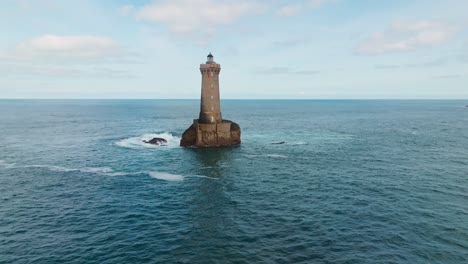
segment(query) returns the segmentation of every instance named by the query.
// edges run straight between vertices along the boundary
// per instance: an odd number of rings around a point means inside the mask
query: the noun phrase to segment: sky
[[[468,99],[468,0],[396,0],[388,1],[366,0],[182,0],[4,0],[0,4],[0,98],[102,98],[199,99],[201,78],[199,64],[204,63],[209,52],[213,54],[216,62],[221,64],[220,87],[222,99]]]

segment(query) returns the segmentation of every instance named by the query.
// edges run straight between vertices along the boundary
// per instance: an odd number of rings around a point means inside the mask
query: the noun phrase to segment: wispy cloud
[[[300,12],[304,7],[301,5],[287,5],[289,6],[284,6],[278,11],[278,15],[283,16],[291,16],[296,14]]]
[[[403,65],[393,64],[378,64],[374,65],[374,68],[379,70],[383,70],[394,69],[401,68],[402,66]]]
[[[133,73],[127,70],[116,69],[105,66],[81,67],[71,66],[63,67],[55,65],[25,64],[11,64],[0,66],[0,75],[2,78],[17,79],[27,79],[31,78],[35,79],[40,78],[51,78],[55,79],[60,78],[80,78],[107,79],[134,78],[135,76]]]
[[[445,75],[441,75],[435,76],[435,78],[440,79],[454,79],[463,77],[463,75],[461,74],[447,74]]]
[[[456,56],[457,61],[461,63],[468,63],[468,54],[460,54]]]
[[[369,37],[357,48],[356,53],[363,55],[375,55],[390,52],[394,52],[409,51],[421,48],[437,46],[441,45],[449,41],[454,34],[455,30],[453,28],[446,24],[435,21],[426,20],[426,21],[402,22],[398,22],[394,24],[388,29],[382,32],[374,33]]]
[[[306,36],[300,35],[301,36],[291,37],[283,40],[277,41],[276,41],[273,43],[275,47],[290,47],[298,45],[307,41],[307,40]]]
[[[171,32],[180,34],[201,33],[212,33],[218,26],[231,24],[244,16],[255,14],[262,9],[261,5],[253,1],[239,0],[237,1],[229,0],[165,0],[147,5],[139,9],[137,13],[137,17],[143,20],[160,23],[166,25]]]
[[[318,74],[321,72],[317,70],[298,70],[289,68],[289,67],[278,66],[276,67],[271,67],[259,68],[255,70],[256,73],[263,74],[271,74],[275,75],[280,74],[289,74],[308,75],[313,75]]]
[[[281,7],[277,12],[278,15],[283,16],[292,16],[304,11],[309,10],[316,9],[322,7],[324,4],[336,1],[334,0],[306,0],[295,4],[287,5]]]
[[[448,59],[442,58],[443,59],[438,59],[424,62],[418,63],[411,63],[405,64],[405,66],[413,68],[418,68],[423,67],[421,68],[436,67],[441,66],[447,63]]]
[[[135,61],[136,55],[127,51],[113,39],[107,37],[88,35],[82,35],[62,36],[47,34],[24,41],[18,44],[13,48],[6,50],[0,51],[0,58],[8,60],[23,61],[40,61],[45,63],[50,62],[66,62],[68,63],[89,61],[96,62],[104,62],[120,60],[127,60],[127,62]]]
[[[118,14],[119,14],[123,16],[127,16],[131,14],[135,9],[136,8],[132,5],[126,5],[121,7],[117,10]]]
[[[374,69],[384,70],[402,68],[425,68],[436,67],[441,66],[447,63],[447,59],[441,58],[443,59],[439,59],[423,62],[412,63],[400,64],[378,64],[374,65]]]
[[[113,39],[105,37],[84,35],[82,36],[68,36],[44,35],[39,37],[33,38],[17,45],[12,51],[18,58],[48,58],[52,57],[57,58],[96,58],[112,56],[119,54],[121,50],[118,44]]]

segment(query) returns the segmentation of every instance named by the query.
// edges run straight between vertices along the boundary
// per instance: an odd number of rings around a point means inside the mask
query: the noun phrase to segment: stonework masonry
[[[187,147],[217,147],[239,145],[241,142],[240,138],[241,132],[239,125],[231,121],[222,119],[220,103],[219,80],[219,76],[221,68],[220,64],[214,62],[213,57],[210,53],[205,64],[200,64],[200,71],[202,76],[201,91],[201,97],[199,119],[195,119],[190,127],[183,133],[180,145]]]
[[[220,64],[213,63],[211,64],[200,64],[200,71],[202,75],[201,101],[200,108],[200,114],[199,119],[201,123],[214,123],[221,122],[222,118],[220,108],[219,78],[220,71],[221,69]]]

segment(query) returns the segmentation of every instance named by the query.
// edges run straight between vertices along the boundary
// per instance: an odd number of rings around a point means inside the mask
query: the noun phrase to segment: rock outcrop
[[[144,144],[145,143],[156,145],[162,145],[168,142],[167,141],[167,140],[163,138],[159,138],[158,137],[154,138],[148,141],[147,140],[143,140]]]

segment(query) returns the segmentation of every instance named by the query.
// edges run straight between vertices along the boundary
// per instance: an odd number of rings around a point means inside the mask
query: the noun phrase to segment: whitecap
[[[180,175],[167,173],[163,172],[148,172],[149,175],[154,178],[167,181],[182,181],[184,180],[184,176]]]
[[[86,168],[79,169],[79,171],[84,172],[95,173],[102,174],[114,172],[112,171],[114,170],[108,167],[84,167]]]
[[[307,142],[299,141],[300,142],[295,142],[287,143],[290,145],[308,145],[308,143]]]
[[[85,173],[103,174],[108,173],[113,171],[111,168],[107,167],[93,167],[75,168],[71,168],[59,166],[51,165],[26,165],[20,167],[25,168],[43,168],[47,169],[51,171],[62,172],[70,172],[77,171]]]
[[[167,181],[183,181],[185,177],[181,175],[176,174],[172,174],[164,172],[150,171],[125,172],[119,171],[115,171],[109,167],[93,167],[73,168],[60,166],[50,165],[29,165],[17,166],[13,163],[8,163],[0,159],[0,167],[7,168],[41,168],[46,169],[50,171],[57,172],[79,172],[99,175],[110,176],[125,176],[146,174],[154,178]],[[186,177],[195,177],[202,178],[217,179],[203,175],[197,175],[193,174]]]
[[[0,160],[0,167],[7,168],[11,168],[15,167],[15,163],[8,163],[5,161],[4,160]]]
[[[275,158],[287,158],[287,157],[286,155],[276,154],[267,154],[264,156]]]
[[[180,137],[175,136],[171,133],[166,132],[162,133],[152,133],[144,134],[140,136],[127,138],[119,140],[120,141],[115,142],[115,145],[126,148],[138,149],[147,148],[171,148],[178,147],[180,142]],[[167,139],[167,143],[162,145],[154,145],[142,142],[147,141],[157,137]]]
[[[248,154],[243,156],[246,156],[244,157],[253,158],[262,157],[279,158],[289,158],[285,155],[277,154],[260,154],[262,155],[256,154]]]
[[[148,172],[109,172],[107,173],[99,173],[102,175],[115,177],[116,176],[129,176],[134,175],[145,174]]]
[[[186,177],[190,177],[205,178],[214,180],[218,180],[219,178],[212,177],[204,175],[200,175],[194,174],[193,175],[189,175]]]
[[[62,172],[78,172],[94,174],[114,177],[117,176],[127,176],[134,175],[145,174],[148,172],[141,172],[143,171],[135,172],[117,172],[112,169],[113,168],[107,167],[94,167],[74,168],[70,168],[58,166],[48,165],[31,165],[29,166],[22,166],[24,167],[28,167],[45,168],[51,171]]]
[[[45,165],[34,165],[29,167],[39,167],[46,168],[52,171],[62,172],[66,172],[79,171],[79,169],[69,168],[59,166]]]

